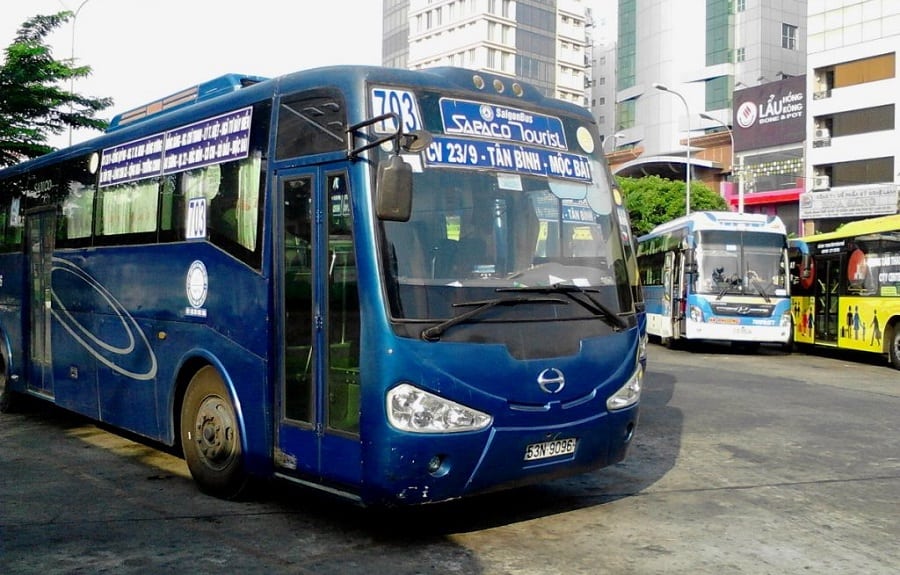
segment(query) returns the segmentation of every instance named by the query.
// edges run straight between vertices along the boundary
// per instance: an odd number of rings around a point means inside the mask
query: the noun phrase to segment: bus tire
[[[888,354],[890,363],[893,368],[900,370],[900,324],[893,324],[888,331],[889,336],[888,345]]]
[[[200,369],[192,378],[185,393],[180,416],[180,435],[182,450],[190,471],[200,490],[207,494],[226,499],[236,499],[244,493],[248,483],[248,478],[243,460],[241,434],[234,408],[225,385],[216,369],[210,365]]]
[[[9,376],[7,366],[8,365],[4,357],[0,355],[0,380],[0,413],[11,413],[16,410],[19,398],[17,393],[13,391],[9,388]]]
[[[755,353],[759,351],[760,347],[760,343],[753,341],[732,341],[731,344],[732,349],[739,353]]]

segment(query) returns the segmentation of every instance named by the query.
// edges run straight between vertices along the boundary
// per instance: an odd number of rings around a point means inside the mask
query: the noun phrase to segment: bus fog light
[[[387,413],[390,424],[399,430],[420,433],[447,433],[480,430],[490,425],[493,419],[486,414],[404,383],[390,390],[387,395]]]
[[[626,383],[607,399],[607,409],[610,411],[620,410],[635,404],[639,401],[641,393],[643,370],[640,365]]]

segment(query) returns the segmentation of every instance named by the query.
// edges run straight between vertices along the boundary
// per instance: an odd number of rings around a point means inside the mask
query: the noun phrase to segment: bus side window
[[[7,252],[17,251],[21,249],[24,229],[23,221],[20,209],[22,200],[20,196],[16,195],[5,195],[7,189],[2,190],[5,197],[3,205],[0,208],[0,253]]]
[[[219,172],[220,179],[217,191],[209,203],[208,225],[213,231],[217,232],[229,240],[237,242],[237,207],[239,191],[238,172],[237,162],[230,162],[221,165]]]
[[[222,247],[245,260],[248,254],[257,252],[258,240],[261,188],[263,184],[261,153],[257,151],[244,160],[225,163],[220,166],[218,187],[209,204],[209,227],[214,234],[211,238],[215,243],[217,239],[224,240]]]
[[[160,219],[159,238],[161,242],[176,241],[184,238],[184,231],[185,217],[184,212],[185,206],[183,197],[179,192],[175,175],[168,175],[163,178],[160,193]]]
[[[278,110],[278,123],[276,139],[276,159],[283,159],[305,155],[346,150],[346,110],[341,92],[331,89],[319,89],[286,96],[281,100]]]
[[[95,196],[96,176],[89,171],[89,161],[84,157],[62,163],[59,167],[57,181],[63,196],[58,220],[59,224],[57,239],[57,247],[76,247],[89,245],[91,241],[95,204]]]
[[[349,191],[345,174],[328,175],[328,186],[330,211],[328,235],[329,322],[328,427],[352,433],[359,433],[360,392],[359,366],[361,319],[358,292],[356,263],[353,245]]]

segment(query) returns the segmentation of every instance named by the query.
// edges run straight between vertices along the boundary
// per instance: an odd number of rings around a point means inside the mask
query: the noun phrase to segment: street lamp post
[[[70,52],[70,64],[73,68],[75,65],[75,33],[77,18],[81,10],[89,0],[82,0],[73,13]],[[68,129],[68,143],[70,147],[72,145],[73,131],[71,124]],[[74,76],[70,76],[70,96],[74,96]],[[70,116],[73,112],[73,106],[70,100],[69,109]],[[60,0],[60,2],[68,11],[68,7]]]
[[[699,116],[704,119],[712,121],[717,123],[724,127],[728,132],[731,144],[731,168],[734,178],[738,185],[738,213],[744,214],[744,194],[743,177],[742,172],[743,162],[741,157],[741,164],[739,168],[735,168],[735,162],[734,139],[733,130],[724,122],[712,116],[705,113],[700,113]]]
[[[686,215],[690,215],[691,177],[691,173],[692,169],[690,152],[691,148],[691,121],[689,107],[685,98],[678,92],[670,89],[666,86],[659,83],[653,83],[652,87],[658,90],[670,93],[678,97],[684,105],[687,117],[687,134],[686,173],[685,179],[686,185]]]
[[[616,133],[604,138],[603,143],[603,147],[606,151],[606,144],[611,141],[615,143],[616,140],[620,140],[625,138],[625,134],[622,132],[616,132]]]

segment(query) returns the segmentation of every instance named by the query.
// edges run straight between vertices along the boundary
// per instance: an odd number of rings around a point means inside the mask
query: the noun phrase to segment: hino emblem
[[[565,385],[565,378],[562,372],[556,368],[547,368],[540,373],[537,378],[537,383],[544,392],[552,394],[558,393],[562,391]]]

